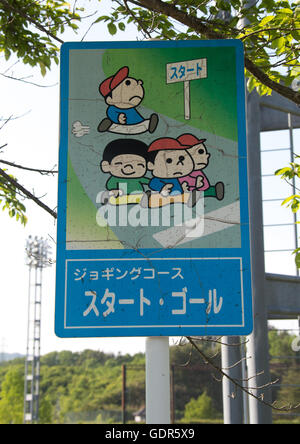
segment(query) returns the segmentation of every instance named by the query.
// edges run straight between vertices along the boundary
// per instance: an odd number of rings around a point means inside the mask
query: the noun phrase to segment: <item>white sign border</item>
[[[195,260],[240,260],[241,293],[242,321],[242,325],[207,325],[209,324],[201,325],[163,325],[139,325],[105,326],[67,326],[67,290],[68,262],[79,262],[83,261],[88,262],[109,262],[107,261],[115,262],[116,259],[105,258],[101,259],[67,259],[65,265],[65,290],[64,313],[64,330],[82,329],[86,330],[93,329],[131,329],[154,328],[225,328],[223,327],[241,328],[245,327],[244,295],[243,274],[242,257],[213,257],[209,258],[192,258],[188,261]],[[151,261],[174,261],[187,260],[186,258],[151,258]],[[148,258],[137,258],[133,259],[125,258],[121,258],[117,261],[148,261]]]

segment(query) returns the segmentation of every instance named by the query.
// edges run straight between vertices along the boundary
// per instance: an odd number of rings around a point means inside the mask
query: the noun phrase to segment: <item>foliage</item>
[[[108,354],[98,351],[86,350],[82,353],[62,352],[54,352],[42,357],[41,362],[42,367],[41,390],[52,405],[52,421],[59,423],[80,418],[84,421],[87,418],[92,418],[107,422],[120,420],[121,416],[122,378],[122,365],[126,363],[127,375],[128,410],[132,412],[143,406],[145,389],[144,380],[144,356],[140,354],[134,356],[124,355],[126,356]]]
[[[111,35],[121,31],[125,31],[127,25],[133,22],[146,38],[154,38],[171,40],[188,39],[239,39],[244,43],[245,51],[245,64],[247,69],[248,87],[251,92],[255,87],[260,94],[271,94],[273,89],[296,103],[300,104],[300,95],[289,87],[300,74],[299,60],[300,22],[300,7],[298,1],[264,0],[260,2],[246,2],[242,0],[206,0],[202,1],[194,0],[170,0],[166,1],[158,0],[112,0],[114,7],[110,15],[100,16],[95,22],[105,22]]]
[[[41,1],[21,0],[0,0],[0,51],[4,53],[6,61],[10,58],[13,53],[26,64],[33,66],[39,65],[42,75],[46,74],[47,69],[50,69],[51,62],[59,63],[58,55],[59,47],[54,40],[61,33],[63,33],[66,27],[70,28],[76,31],[78,28],[77,22],[80,20],[79,11],[76,7],[72,10],[69,4],[62,0],[45,0]]]
[[[115,423],[121,421],[122,378],[122,365],[126,364],[126,408],[128,421],[133,421],[133,413],[145,405],[145,355],[140,353],[133,356],[106,354],[100,351],[86,350],[80,353],[73,353],[68,351],[58,352],[53,352],[41,357],[41,379],[40,383],[41,397],[40,421],[47,423],[84,422],[96,422]],[[171,361],[175,368],[174,376],[176,418],[183,418],[185,404],[189,402],[192,396],[200,396],[206,389],[208,394],[213,400],[214,406],[221,405],[221,384],[217,384],[212,378],[211,371],[201,360],[197,353],[191,353],[190,345],[171,347]],[[6,386],[6,379],[12,380],[9,376],[11,369],[18,369],[20,403],[15,403],[16,409],[12,416],[14,422],[21,419],[23,407],[23,367],[20,358],[0,366],[0,387]],[[211,353],[213,348],[208,344],[204,343],[204,349]],[[8,399],[6,394],[0,404]]]
[[[297,359],[300,358],[300,352],[297,353],[292,351],[292,344],[296,336],[288,334],[286,331],[278,333],[276,330],[269,330],[269,344],[270,348],[269,352],[272,362],[276,361],[276,357],[281,357],[280,362],[289,365],[297,363]],[[291,361],[289,358],[285,361],[282,357],[290,357],[292,353],[295,357],[295,361]]]
[[[27,220],[25,213],[26,209],[23,203],[19,201],[18,194],[19,194],[17,188],[13,184],[8,182],[4,177],[0,176],[0,205],[2,205],[2,210],[7,210],[10,217],[15,219],[21,222],[25,227]],[[12,175],[10,177],[14,179]]]
[[[0,51],[7,62],[13,54],[20,60],[32,67],[38,66],[44,77],[52,62],[59,63],[59,56],[60,44],[64,42],[58,37],[68,28],[76,31],[81,18],[80,14],[84,9],[78,8],[75,3],[73,8],[63,0],[44,0],[40,1],[22,0],[0,0]],[[4,170],[0,170],[0,204],[3,210],[8,210],[9,216],[14,218],[22,224],[25,225],[27,221],[25,214],[25,206],[20,200],[18,182],[11,176],[7,175]],[[20,196],[24,197],[23,192]],[[13,179],[12,183],[9,178]]]
[[[21,366],[17,366],[17,367],[9,369],[2,384],[0,395],[0,424],[22,424],[23,420],[23,410],[24,388],[23,370]]]
[[[300,383],[299,372],[300,356],[300,352],[294,352],[292,348],[292,344],[296,336],[288,334],[288,332],[278,332],[275,330],[269,330],[269,342],[270,348],[269,352],[270,356],[270,361],[271,377],[272,381],[277,381],[272,390],[272,397],[274,402],[277,401],[279,405],[291,405],[295,406],[299,404],[300,399],[299,394],[299,389],[295,386]],[[273,416],[276,421],[279,417],[282,421],[285,416],[277,416],[278,414]],[[288,413],[284,413],[288,420],[290,420]],[[293,414],[298,412],[292,411]]]
[[[295,154],[295,161],[290,163],[289,166],[280,169],[275,172],[275,175],[280,176],[282,180],[286,181],[288,183],[292,186],[293,182],[296,178],[300,178],[300,166],[299,162],[300,156]],[[294,194],[287,197],[282,203],[283,207],[285,205],[290,208],[293,213],[298,213],[300,206],[300,194]],[[298,268],[300,268],[300,247],[293,252],[295,255],[295,261]]]
[[[211,398],[205,392],[196,399],[192,398],[189,403],[186,404],[185,409],[184,416],[183,420],[187,422],[191,422],[198,419],[216,419],[216,411],[213,406],[213,402]]]
[[[170,352],[170,356],[174,378],[174,385],[176,418],[180,418],[183,416],[185,407],[192,397],[197,398],[205,391],[213,400],[214,408],[222,415],[222,384],[215,382],[219,379],[217,374],[209,366],[204,364],[200,356],[194,348],[187,344],[171,347]],[[204,340],[198,345],[207,356],[215,356],[214,361],[217,366],[221,366],[220,351],[220,345]]]
[[[286,403],[287,398],[289,403],[295,406],[299,405],[299,408],[291,412],[294,414],[300,413],[300,375],[299,371],[299,367],[293,366],[288,368],[281,380],[281,388],[278,394],[278,401],[282,403]],[[293,390],[290,388],[293,387]]]
[[[16,359],[15,361],[15,365],[8,364],[6,374],[0,376],[3,380],[1,385],[0,396],[0,424],[23,424],[24,394],[24,364],[19,364],[20,360]],[[52,418],[52,406],[46,395],[40,403],[39,414],[41,424],[47,424],[51,422]]]
[[[140,353],[133,356],[127,355],[116,356],[98,351],[86,350],[77,354],[67,351],[50,353],[41,357],[40,406],[40,423],[121,423],[122,413],[121,409],[122,391],[122,365],[126,364],[126,413],[127,421],[133,421],[133,413],[145,405],[145,356]],[[170,352],[174,388],[175,414],[176,422],[214,422],[222,418],[222,386],[219,375],[203,362],[198,353],[187,344],[172,346]],[[22,423],[23,401],[23,383],[24,361],[16,359],[0,365],[0,423]],[[271,359],[272,379],[280,382],[272,392],[282,404],[292,403],[295,405],[299,403],[299,389],[295,390],[294,385],[299,383],[299,352],[294,359]],[[270,357],[287,356],[291,355],[291,343],[294,338],[286,333],[279,334],[275,331],[269,331]],[[215,363],[220,367],[220,345],[205,340],[200,343],[201,350],[208,356],[214,355]]]

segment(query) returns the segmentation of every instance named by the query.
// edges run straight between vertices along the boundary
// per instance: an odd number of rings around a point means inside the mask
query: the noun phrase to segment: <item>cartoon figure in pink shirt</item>
[[[213,197],[219,200],[223,200],[224,196],[224,186],[223,182],[218,182],[215,186],[211,186],[208,179],[202,170],[208,166],[210,156],[204,143],[207,139],[199,139],[191,134],[184,134],[177,138],[177,139],[182,145],[189,146],[188,151],[194,162],[194,170],[189,175],[178,179],[181,184],[187,184],[189,192],[195,190],[204,192],[204,197]]]

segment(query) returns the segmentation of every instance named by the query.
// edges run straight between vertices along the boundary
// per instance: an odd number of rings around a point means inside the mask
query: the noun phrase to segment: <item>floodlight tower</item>
[[[29,267],[28,313],[27,346],[25,365],[24,398],[24,424],[28,424],[37,423],[39,418],[39,397],[40,375],[40,351],[41,329],[41,312],[42,290],[42,274],[45,267],[50,265],[49,257],[50,249],[47,241],[42,238],[34,237],[29,236],[26,245],[26,263]]]

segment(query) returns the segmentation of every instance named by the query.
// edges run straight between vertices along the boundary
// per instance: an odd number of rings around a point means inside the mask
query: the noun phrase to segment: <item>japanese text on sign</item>
[[[203,59],[192,60],[183,62],[167,64],[167,84],[171,83],[182,82],[200,79],[207,78],[207,59],[203,58]]]
[[[76,260],[68,260],[65,302],[65,329],[81,328],[87,331],[91,328],[109,329],[111,335],[112,329],[133,328],[137,331],[145,327],[152,328],[157,328],[157,324],[163,328],[173,328],[173,326],[194,326],[199,325],[207,328],[226,325],[230,322],[237,326],[243,325],[243,311],[244,299],[242,289],[242,277],[230,283],[230,300],[227,296],[226,279],[232,267],[235,269],[237,276],[241,276],[242,264],[240,258],[214,258],[198,259],[187,262],[183,259],[162,260],[156,259],[149,260],[145,259],[116,260],[105,259],[96,261]],[[213,282],[216,270],[222,283]]]
[[[105,291],[103,296],[96,291],[85,291],[85,296],[91,298],[90,304],[87,309],[83,312],[83,316],[86,317],[92,312],[98,317],[100,316],[99,306],[104,306],[105,310],[102,311],[102,316],[106,317],[111,314],[115,313],[116,308],[119,304],[121,306],[138,305],[138,310],[137,315],[143,317],[144,315],[145,305],[150,307],[155,301],[149,297],[145,297],[145,291],[142,287],[139,291],[138,298],[118,298],[116,293],[107,288]],[[208,298],[193,298],[188,296],[188,290],[185,286],[181,291],[176,292],[172,292],[171,297],[174,298],[180,298],[180,308],[173,308],[170,310],[173,315],[187,315],[187,304],[193,305],[198,304],[206,306],[206,314],[210,314],[213,310],[213,314],[217,314],[221,311],[223,304],[223,297],[218,297],[216,288],[208,291]],[[162,307],[166,301],[162,298],[160,298],[157,303]]]

